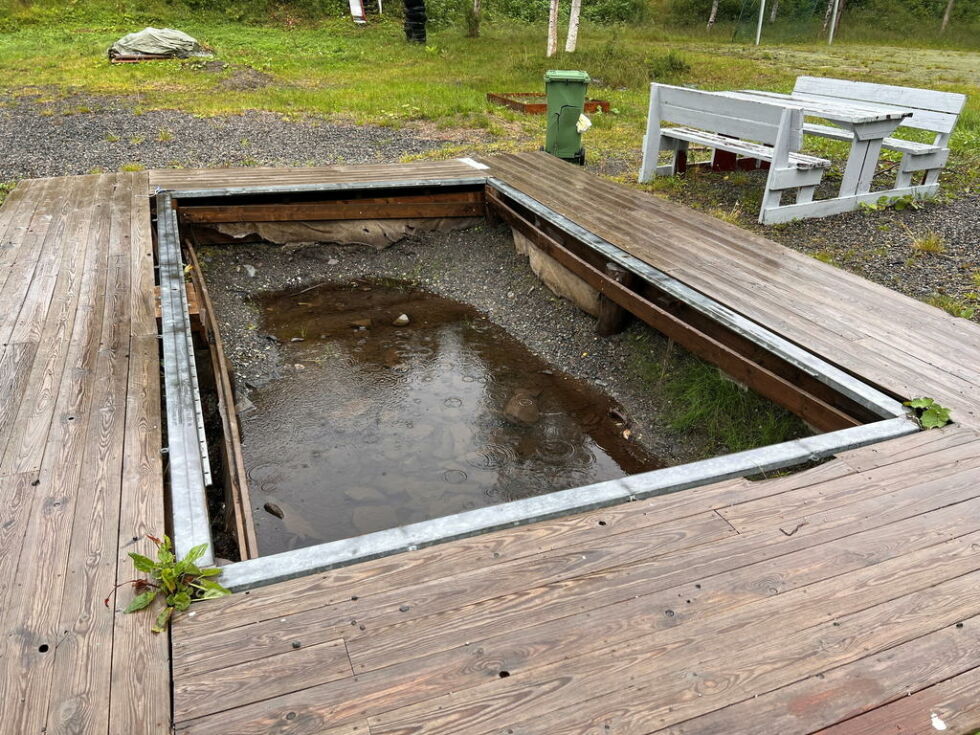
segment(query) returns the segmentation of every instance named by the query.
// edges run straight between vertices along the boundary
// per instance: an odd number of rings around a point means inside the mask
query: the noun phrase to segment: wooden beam
[[[733,378],[792,412],[819,430],[830,431],[860,425],[862,422],[845,412],[808,393],[781,376],[755,362],[714,338],[693,327],[670,311],[641,296],[626,286],[611,279],[598,268],[576,255],[509,206],[501,195],[491,190],[488,194],[488,201],[508,224],[517,229],[539,248],[606,296],[691,352],[716,365]]]
[[[198,302],[201,308],[201,321],[211,360],[215,386],[218,394],[218,409],[222,430],[222,452],[227,521],[237,540],[241,561],[259,556],[258,544],[254,524],[246,470],[241,449],[241,439],[231,372],[223,351],[223,345],[215,314],[195,250],[189,243],[186,249],[189,262],[192,266],[191,273],[196,291],[199,295]]]
[[[192,321],[197,321],[200,316],[200,308],[198,292],[193,282],[187,282],[186,287],[189,314],[192,318]],[[161,319],[160,286],[154,286],[155,315],[157,319]]]
[[[607,337],[622,332],[627,323],[629,312],[604,294],[599,295],[599,310],[597,332],[600,336]],[[609,278],[628,287],[632,286],[633,274],[615,263],[606,263],[605,272]]]
[[[485,215],[485,206],[482,195],[478,192],[453,192],[433,195],[339,200],[334,201],[202,206],[182,206],[179,210],[181,221],[189,223],[259,222],[382,219],[404,219],[458,217],[481,217]]]

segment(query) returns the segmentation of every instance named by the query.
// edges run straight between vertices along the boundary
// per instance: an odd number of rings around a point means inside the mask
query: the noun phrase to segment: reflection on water
[[[261,553],[267,554],[393,527],[501,502],[655,469],[661,465],[622,436],[623,427],[610,416],[611,401],[592,388],[553,369],[469,306],[406,288],[361,283],[272,296],[263,301],[265,330],[280,340],[288,373],[251,396],[257,409],[243,419],[244,447]],[[402,313],[410,316],[408,326],[392,325]]]

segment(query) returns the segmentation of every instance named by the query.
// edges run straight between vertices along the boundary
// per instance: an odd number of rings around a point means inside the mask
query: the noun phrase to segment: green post
[[[547,122],[545,151],[557,157],[583,165],[584,161],[584,149],[581,142],[581,136],[576,126],[580,117],[583,113],[587,89],[590,79],[589,75],[584,71],[550,70],[545,75],[547,106]]]

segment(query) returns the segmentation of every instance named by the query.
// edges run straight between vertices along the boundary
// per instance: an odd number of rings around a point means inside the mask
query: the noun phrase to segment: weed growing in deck
[[[950,409],[943,406],[938,403],[933,399],[928,397],[922,397],[905,402],[903,405],[912,409],[914,415],[921,427],[925,429],[941,428],[941,427],[951,423]]]
[[[125,609],[124,613],[131,613],[148,608],[158,596],[164,596],[165,606],[158,615],[151,630],[156,634],[165,631],[175,611],[184,612],[194,600],[211,599],[231,594],[229,590],[211,578],[222,574],[219,568],[200,568],[195,564],[207,551],[207,543],[193,547],[184,559],[177,561],[170,538],[165,535],[161,539],[153,536],[147,536],[157,546],[157,560],[132,552],[128,553],[136,570],[148,575],[150,580],[140,579],[122,584],[131,584],[137,594]],[[107,607],[110,598],[104,600]]]

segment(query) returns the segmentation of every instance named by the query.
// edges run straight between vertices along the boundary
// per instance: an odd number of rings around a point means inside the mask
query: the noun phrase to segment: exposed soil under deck
[[[700,459],[729,451],[696,432],[673,431],[664,416],[667,400],[637,367],[638,355],[670,363],[680,351],[640,323],[609,339],[595,335],[595,319],[553,294],[531,273],[525,258],[516,253],[509,229],[481,226],[466,231],[421,235],[380,251],[362,246],[317,245],[298,247],[263,245],[206,246],[198,249],[229,357],[236,373],[246,462],[260,543],[266,553],[390,527],[494,503]],[[543,418],[527,423],[506,414],[525,398]],[[308,490],[328,478],[339,488],[314,507]],[[405,327],[391,325],[402,312],[412,321]]]

